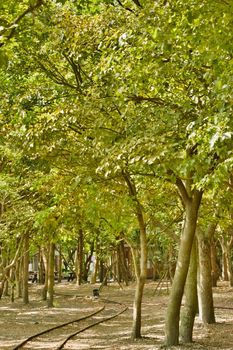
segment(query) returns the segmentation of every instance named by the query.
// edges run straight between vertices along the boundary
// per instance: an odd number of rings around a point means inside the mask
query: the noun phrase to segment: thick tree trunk
[[[185,207],[185,220],[183,232],[181,238],[177,263],[174,277],[173,281],[166,315],[166,323],[165,327],[166,343],[167,346],[178,345],[179,343],[179,331],[180,311],[184,288],[189,267],[190,257],[193,241],[195,233],[198,214],[198,210],[201,202],[202,193],[197,190],[193,190],[191,197],[186,189],[184,183],[177,179],[177,185],[183,200]]]
[[[182,342],[187,343],[191,343],[192,341],[193,327],[196,314],[198,310],[197,287],[197,251],[196,247],[197,243],[195,239],[193,243],[190,261],[190,264],[186,281],[184,295],[185,293],[185,304],[183,309],[181,312],[181,316],[180,335]]]
[[[214,237],[211,241],[211,265],[212,273],[211,271],[212,277],[212,285],[213,287],[217,287],[217,282],[219,278],[219,267],[217,261],[216,240],[215,242]]]
[[[30,233],[26,232],[24,238],[23,257],[23,277],[22,290],[23,302],[24,304],[28,304],[29,302],[28,281],[29,273],[29,234]]]
[[[216,228],[216,224],[211,224],[208,229],[206,234],[199,229],[197,230],[198,244],[199,267],[198,268],[198,297],[199,313],[199,317],[202,321],[204,323],[210,324],[215,322],[214,307],[213,302],[212,285],[211,262],[211,240]]]
[[[54,276],[55,258],[54,260],[55,254],[55,244],[51,242],[49,246],[49,252],[48,277],[48,296],[47,303],[48,307],[53,307],[54,295]]]

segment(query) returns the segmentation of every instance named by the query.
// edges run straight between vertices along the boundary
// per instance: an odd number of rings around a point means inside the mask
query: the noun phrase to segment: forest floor
[[[164,338],[164,318],[168,300],[168,284],[158,288],[158,283],[150,281],[146,284],[142,308],[142,339],[134,341],[130,339],[132,320],[132,305],[134,294],[134,285],[121,289],[118,284],[112,283],[103,287],[98,298],[92,296],[93,289],[100,286],[87,284],[79,287],[67,281],[56,285],[55,289],[56,293],[54,304],[55,308],[47,308],[45,301],[41,301],[41,285],[30,284],[30,305],[23,305],[21,300],[17,300],[13,303],[6,297],[0,301],[0,350],[11,350],[20,342],[31,335],[58,324],[74,319],[99,308],[104,305],[114,305],[122,308],[123,305],[128,307],[127,311],[110,321],[99,325],[79,334],[65,349],[83,349],[128,350],[157,350],[163,346]],[[216,323],[211,325],[202,325],[197,317],[195,321],[194,334],[194,343],[183,345],[171,348],[177,350],[216,349],[227,350],[233,349],[233,288],[228,287],[226,283],[221,282],[218,287],[214,288],[214,300],[216,316]],[[42,350],[53,349],[52,342],[49,346],[40,342],[40,345],[24,348],[34,350],[38,349]]]

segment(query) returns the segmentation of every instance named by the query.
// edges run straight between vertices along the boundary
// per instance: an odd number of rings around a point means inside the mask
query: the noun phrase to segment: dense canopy
[[[24,257],[25,277],[28,273],[28,262],[38,251],[50,261],[54,261],[54,249],[59,250],[69,267],[76,269],[78,284],[87,278],[93,253],[109,271],[113,266],[106,263],[123,241],[130,247],[135,265],[127,275],[123,267],[121,273],[125,282],[134,277],[137,282],[134,307],[133,337],[141,337],[140,328],[142,294],[149,260],[156,270],[157,277],[169,269],[174,282],[167,318],[166,341],[169,346],[178,343],[179,332],[173,335],[169,323],[173,317],[179,329],[180,309],[194,239],[205,235],[212,242],[232,242],[232,213],[233,121],[232,117],[233,61],[233,5],[231,1],[195,0],[121,1],[23,0],[19,2],[9,0],[0,5],[0,206],[1,279],[3,292],[5,282],[15,277],[9,276],[9,271],[17,267],[19,256]],[[53,264],[48,272],[49,305],[52,306]],[[174,277],[174,265],[178,258],[183,270],[177,269]],[[216,237],[208,231],[213,225],[217,231]],[[29,302],[27,293],[23,301]],[[79,257],[74,263],[74,253]],[[174,299],[180,304],[175,306]],[[185,240],[191,244],[185,246]]]

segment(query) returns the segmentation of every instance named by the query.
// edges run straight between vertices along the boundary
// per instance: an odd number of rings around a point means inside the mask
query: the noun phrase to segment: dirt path
[[[30,285],[30,305],[24,306],[20,300],[12,304],[6,297],[0,303],[0,350],[11,349],[27,337],[53,326],[82,316],[89,313],[105,304],[117,309],[117,302],[127,306],[128,310],[110,322],[101,324],[82,333],[68,343],[65,349],[74,349],[141,350],[155,350],[160,349],[164,341],[164,318],[168,297],[166,288],[155,293],[156,283],[148,282],[145,289],[142,316],[142,330],[143,338],[134,342],[130,338],[132,319],[132,304],[134,293],[133,286],[125,287],[122,291],[118,285],[112,284],[104,288],[97,299],[92,297],[92,290],[96,287],[88,284],[79,287],[66,282],[56,286],[55,308],[48,309],[45,302],[40,300],[40,286]],[[203,326],[196,318],[194,333],[194,343],[183,346],[179,346],[173,349],[184,349],[228,350],[233,349],[233,290],[223,283],[218,287],[214,289],[214,300],[216,308],[216,324]],[[32,346],[24,349],[41,350],[52,349],[52,343],[39,341]]]

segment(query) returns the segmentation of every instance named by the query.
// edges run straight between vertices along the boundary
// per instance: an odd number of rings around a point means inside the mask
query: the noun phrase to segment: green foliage
[[[74,244],[80,226],[86,233],[85,240],[88,245],[94,236],[105,247],[114,245],[116,237],[123,233],[130,240],[137,230],[134,200],[130,197],[122,174],[127,171],[135,183],[138,199],[142,206],[151,242],[162,250],[179,236],[182,212],[174,187],[177,177],[183,180],[192,179],[192,185],[206,190],[210,197],[223,189],[232,169],[232,28],[231,3],[193,0],[186,3],[180,0],[172,1],[141,1],[139,6],[133,1],[106,1],[93,0],[76,2],[68,0],[64,1],[49,1],[23,16],[14,28],[14,22],[27,9],[38,2],[10,1],[1,5],[0,32],[2,46],[0,53],[0,75],[1,91],[0,110],[1,189],[10,199],[11,204],[2,218],[2,223],[8,233],[17,231],[19,227],[28,226],[32,230],[34,242],[42,242],[50,232],[60,241]],[[172,230],[162,230],[170,225]]]

